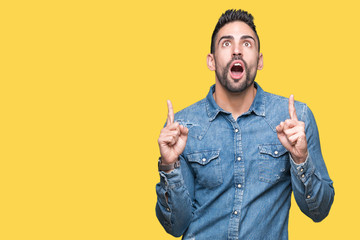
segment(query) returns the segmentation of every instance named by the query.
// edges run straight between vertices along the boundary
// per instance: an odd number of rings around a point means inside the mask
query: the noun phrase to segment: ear
[[[259,56],[257,69],[259,70],[263,69],[263,55],[264,54],[260,53]]]
[[[210,70],[213,71],[215,70],[215,62],[214,55],[210,53],[207,55],[207,65]]]

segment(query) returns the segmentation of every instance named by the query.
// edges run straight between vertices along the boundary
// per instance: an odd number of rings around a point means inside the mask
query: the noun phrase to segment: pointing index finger
[[[294,120],[298,120],[295,107],[294,104],[294,96],[292,95],[290,95],[289,100],[289,114],[291,119]]]
[[[167,100],[168,109],[168,113],[167,124],[168,125],[172,124],[174,121],[174,114],[172,104],[170,100]]]

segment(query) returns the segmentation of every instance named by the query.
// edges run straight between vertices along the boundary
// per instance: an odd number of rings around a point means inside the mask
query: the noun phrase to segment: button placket
[[[245,169],[242,148],[241,130],[240,126],[235,123],[232,130],[234,135],[235,145],[234,160],[233,165],[234,163],[234,189],[235,187],[234,196],[233,209],[231,218],[229,224],[229,229],[232,229],[228,233],[228,239],[237,239],[236,237],[239,231],[240,223],[241,208],[243,200],[245,177],[244,179]]]

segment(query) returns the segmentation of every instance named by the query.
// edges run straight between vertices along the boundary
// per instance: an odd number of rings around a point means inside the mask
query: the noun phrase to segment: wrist
[[[306,150],[306,153],[302,156],[294,156],[292,153],[291,156],[292,158],[296,164],[300,164],[305,162],[308,156],[308,152]]]
[[[158,170],[161,171],[167,172],[167,173],[175,169],[180,167],[180,160],[179,158],[175,161],[171,163],[162,162],[162,157],[159,157],[158,164]]]
[[[175,156],[168,158],[166,158],[160,155],[159,159],[162,165],[169,165],[174,163],[175,162],[179,160],[179,156]]]

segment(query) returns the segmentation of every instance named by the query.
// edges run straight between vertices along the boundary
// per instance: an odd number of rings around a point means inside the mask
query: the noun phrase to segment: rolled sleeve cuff
[[[160,184],[163,188],[167,190],[169,189],[173,189],[180,186],[184,184],[183,178],[181,173],[181,169],[179,168],[177,168],[168,173],[162,172],[164,171],[159,171],[160,177]]]
[[[309,153],[308,155],[305,161],[305,162],[298,164],[292,159],[291,154],[289,154],[290,156],[291,167],[291,171],[296,175],[299,180],[305,184],[310,177],[311,177],[315,170],[312,160]]]

